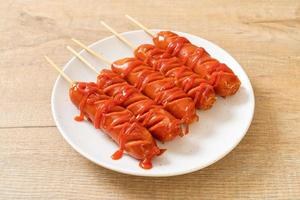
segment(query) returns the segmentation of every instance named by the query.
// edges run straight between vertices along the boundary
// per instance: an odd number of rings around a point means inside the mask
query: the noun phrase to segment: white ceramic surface
[[[52,94],[52,110],[55,121],[59,130],[63,136],[72,147],[82,155],[88,159],[106,168],[123,173],[128,174],[142,176],[171,176],[189,173],[203,168],[219,160],[227,154],[239,143],[246,133],[251,123],[254,111],[255,103],[253,91],[251,84],[245,72],[235,59],[227,52],[213,43],[199,37],[185,33],[177,32],[178,34],[188,38],[193,43],[203,47],[214,57],[227,64],[237,74],[241,81],[241,87],[238,92],[234,96],[224,99],[219,97],[213,108],[207,111],[197,111],[200,117],[200,121],[191,125],[189,135],[164,144],[158,143],[159,147],[168,149],[163,155],[154,159],[153,164],[154,167],[150,170],[141,169],[138,165],[138,161],[126,155],[120,160],[112,160],[110,156],[118,149],[117,145],[106,135],[99,130],[96,130],[93,125],[86,121],[80,123],[73,120],[74,116],[78,115],[79,111],[75,107],[70,101],[68,94],[69,84],[59,76],[55,83]],[[132,51],[116,38],[112,36],[99,41],[91,45],[93,49],[102,54],[112,61],[120,58],[132,56]],[[96,81],[96,74],[81,63],[78,59],[72,58],[66,65],[64,69],[66,73],[74,80],[83,81]],[[150,38],[143,31],[139,30],[124,33],[122,34],[134,44],[137,45],[144,43],[152,43]],[[100,69],[109,67],[84,51],[80,53],[100,70]],[[155,32],[160,30],[152,30]]]

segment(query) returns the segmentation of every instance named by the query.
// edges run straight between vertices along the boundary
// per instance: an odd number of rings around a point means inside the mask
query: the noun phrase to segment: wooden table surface
[[[237,1],[173,1],[98,1],[94,0],[78,1],[68,0],[64,1],[12,0],[1,0],[0,5],[0,136],[0,199],[169,199],[300,199],[300,65],[300,1],[245,1],[241,3]],[[230,52],[246,70],[253,84],[256,100],[256,108],[253,122],[246,136],[238,146],[222,160],[202,170],[187,175],[165,178],[148,178],[125,175],[107,170],[92,163],[75,152],[59,133],[52,118],[50,106],[50,96],[57,74],[42,58],[46,54],[62,66],[72,57],[64,46],[71,43],[69,39],[74,36],[88,43],[112,35],[99,24],[102,19],[122,31],[136,29],[122,15],[127,13],[139,19],[151,28],[164,28],[193,33],[214,42]]]

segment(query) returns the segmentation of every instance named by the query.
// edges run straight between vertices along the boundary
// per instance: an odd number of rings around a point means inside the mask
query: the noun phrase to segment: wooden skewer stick
[[[111,32],[119,39],[128,45],[130,48],[135,49],[134,45],[131,43],[124,37],[118,33],[112,28],[104,22],[102,21],[101,20],[101,24],[105,27]]]
[[[106,24],[103,22],[104,23],[103,25],[111,32],[120,40],[124,43],[129,47],[133,49],[134,50],[135,48],[133,44],[131,42],[121,35],[111,27]]]
[[[94,66],[93,67],[91,63],[90,63],[84,58],[73,49],[69,46],[67,46],[67,49],[72,53],[81,61],[88,67],[93,70],[96,74],[100,74],[99,73]]]
[[[47,62],[54,68],[58,71],[61,76],[62,74],[62,77],[72,85],[74,82],[74,81],[61,70],[49,57],[45,56],[44,56]]]
[[[102,61],[109,65],[111,64],[111,61],[110,61],[103,56],[98,53],[87,46],[83,44],[83,43],[78,40],[74,38],[71,39],[71,40],[76,43],[76,44],[80,46],[88,52]]]
[[[80,60],[87,66],[96,73],[98,74],[97,70],[85,59],[78,53],[72,48],[69,46],[67,46],[67,49],[72,53]]]
[[[151,32],[148,28],[138,21],[132,17],[126,14],[125,17],[138,26],[146,32],[149,36],[154,37],[154,34],[152,33]]]

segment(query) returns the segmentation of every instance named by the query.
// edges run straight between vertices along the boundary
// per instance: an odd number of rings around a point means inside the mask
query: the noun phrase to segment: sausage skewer
[[[183,123],[188,124],[198,120],[198,116],[196,114],[195,105],[192,99],[185,94],[184,91],[176,86],[171,78],[166,78],[160,73],[154,70],[146,65],[141,61],[135,58],[124,58],[111,63],[110,62],[112,71],[124,78],[127,82],[135,87],[140,91],[153,100],[158,104],[163,105],[165,109],[178,119],[182,120]],[[88,47],[82,43],[75,39],[71,40],[83,48],[96,57],[105,62],[102,58],[103,56]]]
[[[75,82],[68,77],[52,60],[45,56],[45,58],[49,64],[57,70],[63,77],[66,80],[70,83],[69,95],[72,102],[80,111],[80,115],[74,119],[81,122],[85,117],[94,124],[95,128],[103,131],[115,141],[120,147],[112,156],[113,159],[120,159],[125,151],[131,156],[139,160],[140,160],[140,166],[145,169],[150,169],[152,166],[151,161],[154,157],[159,155],[165,151],[160,149],[159,149],[150,133],[142,125],[135,121],[135,118],[132,112],[120,106],[117,106],[111,98],[107,96],[98,88],[97,84],[93,83]]]
[[[155,35],[151,33],[151,31],[135,19],[126,14],[126,16],[129,20],[144,30],[147,34],[153,38],[154,43],[157,48],[164,49],[168,53],[179,58],[184,64],[192,69],[195,73],[199,74],[202,78],[206,79],[212,83],[214,87],[217,94],[223,97],[230,96],[236,93],[240,86],[241,82],[231,69],[225,64],[220,62],[216,59],[211,57],[207,51],[203,48],[195,45],[185,38],[181,37],[174,33],[170,31],[162,31]]]
[[[159,140],[163,142],[169,141],[173,139],[179,135],[185,135],[187,132],[186,128],[181,127],[181,121],[177,119],[172,115],[160,106],[155,104],[153,100],[142,94],[134,87],[128,84],[122,77],[108,69],[104,69],[99,72],[84,58],[68,45],[67,49],[73,54],[88,67],[92,70],[98,75],[97,80],[97,84],[100,89],[107,95],[113,98],[117,104],[122,106],[126,108],[132,112],[140,123],[149,130],[152,135]]]
[[[161,72],[164,76],[168,77],[173,78],[177,86],[183,89],[186,94],[193,99],[195,104],[198,109],[206,110],[212,107],[216,99],[215,92],[213,86],[209,84],[207,80],[203,79],[197,74],[192,71],[189,67],[183,65],[179,59],[168,54],[163,50],[157,48],[153,45],[149,44],[140,45],[136,49],[133,44],[124,37],[118,33],[111,27],[102,21],[101,23],[119,39],[132,49],[136,58],[140,59],[155,70]]]

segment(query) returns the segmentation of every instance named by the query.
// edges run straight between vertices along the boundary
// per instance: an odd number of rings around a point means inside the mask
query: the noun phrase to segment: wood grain
[[[40,1],[34,0],[26,1],[16,0],[8,1],[0,0],[0,94],[0,184],[0,199],[188,199],[300,199],[300,69],[300,1],[225,1],[173,1],[98,1],[94,0],[80,1]],[[71,56],[65,48],[72,36],[90,43],[110,35],[100,24],[100,20],[104,20],[122,31],[136,29],[122,16],[127,13],[133,15],[151,28],[164,28],[187,32],[198,35],[214,42],[227,50],[237,59],[247,72],[254,87],[256,99],[256,108],[254,120],[246,136],[236,149],[223,159],[211,166],[191,174],[167,178],[146,178],[123,175],[102,168],[88,161],[75,152],[63,139],[58,132],[51,116],[50,103],[51,90],[57,75],[43,60],[43,55],[48,55],[62,66]]]

